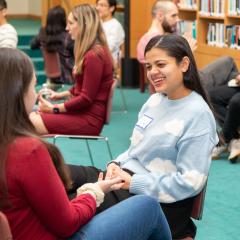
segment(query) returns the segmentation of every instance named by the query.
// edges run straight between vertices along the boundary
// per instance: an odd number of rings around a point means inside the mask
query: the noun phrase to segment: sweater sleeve
[[[22,177],[21,186],[33,210],[44,226],[55,235],[59,237],[68,237],[78,230],[81,226],[89,221],[95,213],[96,209],[96,203],[93,197],[89,194],[84,194],[79,196],[71,201],[69,201],[63,185],[54,166],[47,150],[44,145],[41,144],[36,148],[27,156],[26,167]]]
[[[130,186],[130,192],[136,194],[145,194],[157,198],[159,202],[168,203],[174,202],[194,196],[200,192],[206,182],[207,174],[209,171],[211,160],[210,154],[216,142],[211,137],[209,133],[206,133],[201,135],[183,140],[177,145],[178,153],[176,161],[176,166],[172,165],[170,161],[166,161],[164,167],[167,169],[171,169],[171,171],[161,171],[162,166],[161,159],[156,159],[155,164],[151,166],[154,171],[151,171],[147,174],[134,174]],[[151,169],[149,165],[147,169]]]
[[[83,83],[81,91],[79,95],[75,96],[70,100],[65,102],[64,104],[67,111],[79,111],[91,105],[96,97],[101,83],[103,72],[104,65],[104,61],[97,54],[91,53],[85,57],[83,68]],[[71,94],[73,89],[70,89]]]

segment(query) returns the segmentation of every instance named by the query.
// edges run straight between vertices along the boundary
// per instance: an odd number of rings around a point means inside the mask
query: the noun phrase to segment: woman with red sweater
[[[75,81],[74,85],[69,91],[57,92],[51,91],[50,100],[57,100],[66,99],[63,103],[55,105],[39,96],[39,113],[35,112],[31,114],[30,118],[36,129],[39,134],[46,134],[50,133],[61,134],[79,134],[96,135],[100,133],[105,121],[107,101],[108,97],[113,81],[113,63],[110,51],[109,51],[104,33],[101,25],[101,21],[95,8],[87,4],[83,4],[75,7],[69,15],[68,20],[67,29],[75,43],[74,47],[75,63],[73,73]]]
[[[118,189],[123,185],[121,178],[103,180],[100,173],[98,182],[86,184],[77,189],[77,195],[73,200],[69,200],[66,192],[72,187],[71,177],[61,155],[56,146],[46,142],[39,138],[34,127],[28,117],[36,101],[36,94],[35,89],[36,79],[33,66],[28,56],[18,49],[2,48],[0,52],[0,67],[1,71],[0,80],[0,198],[0,210],[5,213],[9,221],[14,240],[44,240],[73,239],[100,240],[109,239],[113,240],[132,239],[156,239],[167,240],[171,239],[169,229],[164,215],[155,200],[149,197],[142,196],[134,197],[111,208],[94,217],[97,208],[103,201],[106,192]],[[0,239],[4,239],[0,234]]]

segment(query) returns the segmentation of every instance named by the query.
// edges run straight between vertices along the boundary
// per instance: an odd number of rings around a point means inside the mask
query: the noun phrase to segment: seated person
[[[15,29],[12,25],[8,23],[6,18],[7,12],[7,2],[4,0],[0,0],[0,48],[8,47],[11,48],[15,48],[17,47],[18,39],[17,33]]]
[[[150,27],[146,33],[142,36],[138,43],[137,48],[137,58],[140,63],[144,63],[144,51],[146,46],[150,39],[157,35],[169,34],[178,32],[177,31],[177,26],[180,19],[179,18],[179,13],[177,5],[171,0],[156,0],[152,7],[151,16],[152,14],[152,22]],[[197,44],[196,42],[189,33],[185,33],[183,36],[186,38],[190,46],[193,51],[196,49]]]
[[[177,25],[179,21],[179,13],[177,5],[172,1],[170,0],[158,0],[153,4],[151,13],[152,17],[152,22],[150,27],[146,33],[141,37],[137,45],[137,57],[138,61],[142,64],[144,64],[144,59],[145,61],[144,54],[145,48],[148,42],[154,37],[158,35],[160,35],[176,33],[177,29]],[[196,49],[196,40],[192,38],[189,34],[190,33],[186,33],[184,36],[187,40],[190,46],[193,51]],[[149,88],[150,93],[154,93],[155,92],[154,88],[150,83]]]
[[[123,44],[125,35],[123,28],[120,22],[115,18],[114,19],[114,14],[116,10],[117,5],[117,1],[115,0],[97,0],[96,3],[96,8],[102,21],[102,24],[104,32],[106,36],[108,45],[113,57],[115,65],[116,64],[117,64],[119,60],[120,48],[121,44]]]
[[[229,157],[230,162],[235,163],[237,159],[240,154],[240,136],[239,132],[240,126],[240,75],[236,65],[231,57],[222,57],[210,64],[200,72],[202,80],[208,92],[216,114],[215,115],[217,120],[219,124],[222,129],[220,132],[220,142],[218,146],[214,148],[212,155],[212,159],[218,159],[222,153],[228,151],[230,152]],[[235,85],[231,85],[230,80],[235,79],[234,84]]]
[[[1,151],[0,166],[0,210],[6,215],[9,222],[13,238],[19,240],[34,240],[38,239],[53,240],[61,239],[76,240],[97,240],[112,239],[119,240],[148,239],[171,240],[171,234],[165,217],[156,200],[146,196],[138,196],[123,202],[94,217],[97,207],[102,203],[107,192],[118,189],[124,184],[121,178],[103,180],[101,173],[97,182],[84,185],[79,189],[76,197],[70,201],[66,193],[72,186],[72,181],[68,170],[58,149],[50,143],[43,141],[37,134],[28,117],[32,109],[37,97],[35,90],[36,79],[33,65],[29,57],[18,49],[2,48],[0,52],[0,67],[2,71],[0,78],[0,89],[4,89],[1,93],[0,107],[1,111],[0,124],[1,128],[0,135],[0,147]],[[123,224],[119,224],[122,220]]]
[[[105,121],[107,106],[107,102],[110,90],[113,83],[113,66],[111,54],[108,49],[106,40],[103,33],[99,16],[95,8],[82,5],[77,7],[69,14],[67,28],[73,40],[75,40],[75,64],[73,72],[75,80],[74,86],[69,91],[57,92],[52,91],[50,98],[56,100],[67,98],[63,103],[53,104],[39,96],[39,112],[34,112],[29,116],[38,133],[43,134],[53,133],[58,134],[69,134],[98,135],[101,131]],[[89,25],[87,28],[85,23]]]
[[[45,47],[48,52],[58,52],[60,60],[61,70],[61,75],[60,79],[50,79],[51,83],[58,83],[73,84],[73,79],[72,72],[74,64],[74,56],[73,52],[74,42],[71,38],[69,34],[66,30],[66,17],[65,10],[61,6],[57,6],[50,9],[47,16],[46,27],[41,28],[38,35],[33,38],[30,44],[32,49],[37,49],[41,47]]]
[[[182,239],[188,237],[195,238],[196,228],[190,216],[192,209],[194,197],[202,190],[206,183],[211,162],[211,153],[218,140],[215,120],[206,94],[201,84],[192,51],[186,39],[178,35],[170,34],[152,38],[145,49],[145,58],[148,77],[157,92],[151,95],[141,110],[131,138],[131,144],[127,151],[118,156],[114,161],[109,163],[106,174],[108,178],[114,178],[120,176],[125,182],[120,190],[107,194],[105,201],[100,207],[99,211],[103,210],[122,200],[135,195],[142,194],[152,196],[158,200],[169,223],[173,239]],[[100,170],[78,166],[77,169],[72,169],[75,188],[91,179],[97,179]]]

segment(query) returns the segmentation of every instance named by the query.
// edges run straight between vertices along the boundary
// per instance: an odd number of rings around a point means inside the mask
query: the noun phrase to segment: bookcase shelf
[[[190,8],[186,7],[183,7],[179,8],[181,12],[195,12],[196,14],[197,10],[196,8],[192,8],[188,7]]]
[[[240,16],[240,15],[232,15],[228,14],[227,17],[229,18],[238,19],[239,22]]]
[[[224,25],[224,43],[227,41],[225,40],[226,34],[226,25],[240,25],[240,15],[229,13],[229,8],[232,3],[237,1],[229,0],[218,0],[220,5],[219,4],[217,8],[223,7],[224,11],[222,16],[211,16],[214,14],[213,12],[209,13],[209,17],[206,13],[202,14],[201,6],[203,6],[202,1],[206,2],[208,7],[210,6],[210,0],[196,0],[197,8],[196,10],[192,9],[191,10],[191,6],[182,8],[179,8],[179,15],[181,19],[185,20],[189,20],[196,21],[197,35],[197,40],[198,46],[194,53],[197,63],[198,67],[201,68],[205,66],[214,60],[222,56],[229,56],[233,57],[239,69],[240,67],[240,50],[228,47],[224,47],[212,46],[207,44],[208,34],[209,34],[208,29],[210,23],[220,25]],[[212,4],[216,4],[216,0],[214,0]],[[216,5],[215,6],[211,9],[216,9]]]
[[[216,20],[223,20],[226,18],[224,17],[211,16],[199,15],[199,19],[203,19]]]

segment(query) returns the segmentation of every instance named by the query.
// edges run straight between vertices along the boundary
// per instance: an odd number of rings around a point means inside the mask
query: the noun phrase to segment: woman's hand
[[[106,177],[104,181],[103,177],[103,173],[100,173],[99,175],[98,182],[94,183],[97,184],[101,188],[104,193],[107,193],[114,190],[118,190],[121,189],[124,184],[123,180],[121,179],[123,178],[118,177],[111,179],[110,179]]]
[[[120,177],[124,182],[124,183],[121,188],[124,189],[129,190],[129,188],[131,181],[131,177],[132,179],[131,175],[120,168],[119,169],[115,169],[112,177],[114,178],[118,178]]]
[[[38,103],[39,111],[47,113],[52,113],[53,111],[53,104],[46,100],[45,100],[40,94],[38,98],[39,102]]]
[[[109,164],[108,163],[107,169],[106,178],[109,179],[113,178],[114,174],[115,171],[121,168],[116,164],[113,162]]]
[[[56,100],[60,100],[64,98],[65,97],[63,97],[61,92],[58,92],[52,91],[50,96],[49,99],[55,101]]]
[[[236,79],[236,83],[239,87],[240,85],[240,74],[238,75],[237,75],[235,79]]]

